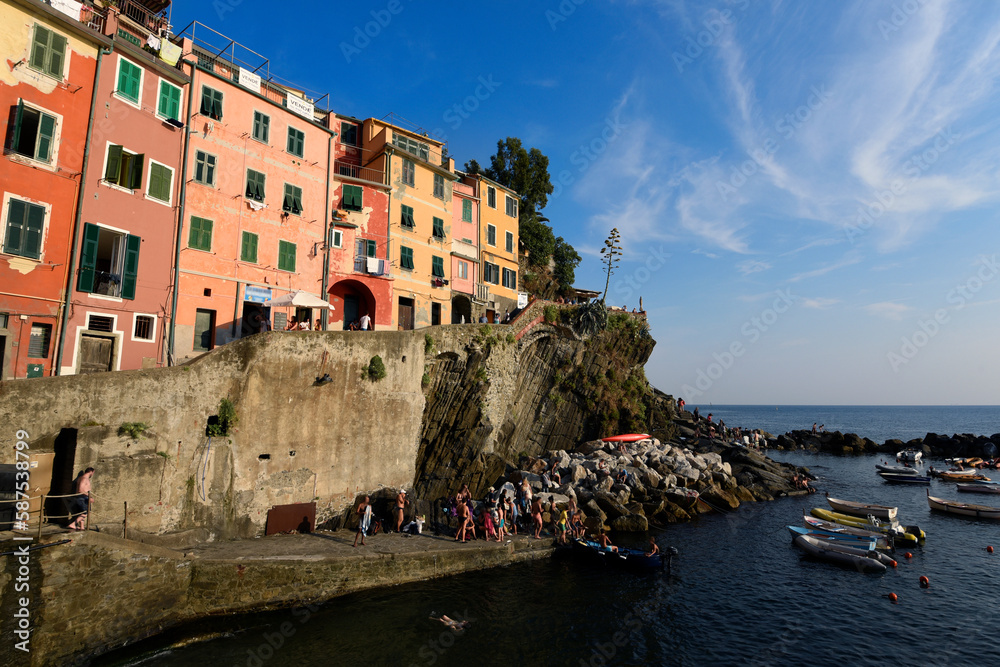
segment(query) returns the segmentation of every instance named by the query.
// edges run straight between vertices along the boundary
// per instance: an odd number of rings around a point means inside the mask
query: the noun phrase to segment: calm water
[[[775,458],[810,467],[820,478],[816,486],[834,496],[897,505],[903,524],[919,524],[929,536],[923,548],[912,548],[913,559],[899,558],[899,568],[880,575],[867,575],[801,559],[783,526],[800,522],[803,511],[823,503],[823,495],[749,504],[730,515],[705,515],[697,523],[676,526],[658,535],[660,543],[673,545],[681,552],[671,575],[642,576],[560,560],[545,561],[339,598],[308,617],[288,611],[215,622],[228,636],[178,648],[146,647],[146,654],[104,664],[205,666],[450,665],[481,667],[492,665],[867,665],[1000,665],[995,607],[1000,590],[1000,525],[929,513],[923,489],[884,485],[873,473],[878,457],[839,458],[795,452],[777,452]],[[474,620],[470,629],[455,637],[427,618],[434,611]],[[949,499],[957,496],[953,485],[934,481],[931,492]],[[277,650],[271,648],[285,622],[287,631]],[[930,578],[930,589],[918,587],[921,574]],[[883,597],[892,591],[900,597],[897,605]],[[202,622],[197,631],[209,632],[214,626]],[[986,545],[998,546],[997,553],[987,554]]]
[[[825,426],[827,431],[837,431],[855,433],[879,443],[895,438],[905,442],[911,439],[924,437],[929,432],[940,434],[970,433],[987,436],[1000,432],[1000,407],[996,406],[772,406],[698,405],[702,416],[712,413],[714,421],[722,420],[730,427],[738,426],[760,428],[775,435],[782,434],[792,430],[811,429],[813,423]],[[687,404],[686,409],[693,410],[696,404]]]

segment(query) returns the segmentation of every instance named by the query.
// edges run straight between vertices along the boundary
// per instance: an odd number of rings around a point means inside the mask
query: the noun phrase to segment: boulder
[[[647,486],[652,489],[656,489],[661,483],[663,478],[659,473],[651,469],[647,468],[642,471],[639,479]]]
[[[588,476],[588,469],[583,465],[575,463],[569,466],[567,479],[572,482],[578,482]]]
[[[592,440],[594,441],[589,441],[582,444],[577,447],[577,451],[585,456],[589,456],[594,453],[602,450],[604,442],[597,440]]]
[[[592,498],[582,505],[581,509],[585,511],[587,517],[596,517],[601,524],[607,520],[607,515]]]
[[[648,521],[645,516],[638,514],[629,514],[612,520],[610,525],[613,530],[619,532],[646,532],[648,529]]]
[[[720,454],[713,452],[707,452],[700,455],[706,462],[710,468],[721,469],[723,462]]]
[[[606,492],[599,492],[595,494],[594,500],[598,506],[609,518],[614,519],[629,514],[628,510],[619,500],[616,496]]]
[[[595,486],[595,490],[606,492],[610,490],[614,484],[613,477],[607,476],[599,480]]]
[[[711,487],[701,492],[701,498],[715,509],[722,510],[728,509],[733,510],[737,509],[740,504],[739,499],[733,494],[716,487]]]

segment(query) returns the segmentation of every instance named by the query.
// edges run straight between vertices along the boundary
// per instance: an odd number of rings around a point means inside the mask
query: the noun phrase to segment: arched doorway
[[[453,324],[463,323],[469,323],[473,322],[472,315],[472,305],[469,297],[461,294],[454,294],[452,298],[452,316],[451,320]]]
[[[349,329],[352,322],[358,321],[362,316],[367,314],[371,319],[371,328],[374,329],[377,302],[370,288],[360,281],[348,279],[335,283],[329,290],[331,305],[335,306],[330,314],[330,329]]]

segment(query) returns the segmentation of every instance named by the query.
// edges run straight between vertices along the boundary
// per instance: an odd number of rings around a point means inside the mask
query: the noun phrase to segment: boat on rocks
[[[845,567],[853,568],[861,572],[869,572],[882,573],[886,571],[887,565],[881,561],[877,552],[858,549],[852,549],[848,552],[849,547],[838,547],[833,544],[819,540],[807,535],[801,535],[793,538],[793,544],[810,557]]]
[[[927,476],[922,476],[914,474],[902,474],[883,472],[877,474],[887,483],[900,484],[906,484],[929,485],[931,481],[931,477]]]
[[[650,439],[650,434],[622,434],[608,437],[602,439],[603,442],[620,442],[627,443],[640,441]]]
[[[572,541],[573,553],[585,560],[603,565],[645,571],[659,570],[669,565],[669,561],[677,551],[672,547],[665,547],[666,554],[662,553],[650,556],[641,550],[623,547],[619,547],[616,551],[607,551],[601,548],[598,542],[581,538],[577,538]]]
[[[956,515],[976,518],[993,519],[1000,519],[1000,508],[971,504],[948,500],[930,496],[928,491],[927,497],[928,503],[931,509]]]
[[[829,505],[836,511],[853,516],[865,518],[869,516],[873,516],[884,521],[893,521],[897,518],[898,508],[873,504],[862,503],[827,497]]]
[[[897,452],[896,457],[898,461],[914,463],[919,462],[923,457],[922,451],[915,449],[905,449]]]
[[[897,522],[882,522],[877,519],[869,520],[844,514],[821,508],[813,508],[811,512],[812,516],[830,522],[861,529],[879,532],[888,535],[892,535],[894,540],[898,544],[903,543],[916,545],[925,539],[925,532],[916,525],[908,526],[902,526]]]

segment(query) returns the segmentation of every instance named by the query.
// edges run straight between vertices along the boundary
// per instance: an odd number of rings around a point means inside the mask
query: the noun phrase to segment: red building
[[[386,183],[382,160],[372,163],[365,157],[368,153],[363,145],[362,121],[331,113],[327,120],[336,132],[333,202],[335,208],[329,242],[329,299],[334,308],[329,319],[334,328],[346,328],[366,314],[371,318],[374,329],[392,328],[392,278],[388,212],[391,187]]]
[[[62,342],[62,374],[156,367],[166,364],[166,332],[172,296],[172,265],[175,246],[185,114],[189,93],[189,78],[178,66],[179,49],[158,40],[166,25],[163,1],[159,12],[150,11],[144,3],[122,0],[114,11],[107,11],[103,29],[114,40],[113,53],[104,57],[95,96],[97,112],[90,139],[90,155],[85,174],[81,223],[76,231],[77,260],[71,275],[67,325]]]
[[[7,0],[0,4],[0,24],[5,46],[0,85],[0,103],[4,108],[4,154],[0,171],[0,379],[54,374],[67,286],[74,264],[73,230],[79,213],[81,180],[87,160],[89,118],[95,114],[93,96],[97,70],[112,67],[112,56],[100,55],[112,42],[75,17],[35,0]]]

